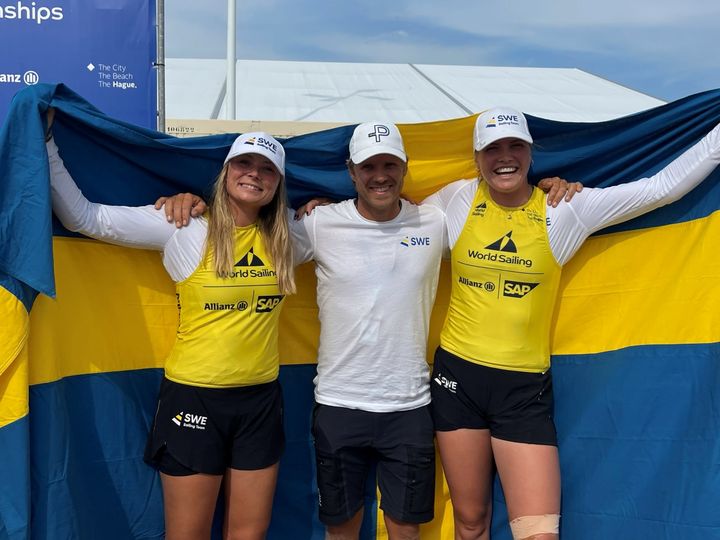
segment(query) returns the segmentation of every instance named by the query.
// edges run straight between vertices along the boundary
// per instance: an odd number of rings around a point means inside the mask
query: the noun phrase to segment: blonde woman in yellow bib
[[[47,143],[51,174],[53,210],[66,228],[110,243],[161,251],[166,270],[175,282],[180,315],[176,341],[166,362],[157,411],[144,458],[159,469],[163,488],[167,540],[209,539],[220,486],[224,484],[226,504],[224,538],[264,539],[269,523],[279,461],[285,443],[282,421],[282,397],[279,382],[278,326],[283,297],[295,291],[292,256],[288,229],[284,173],[285,153],[279,142],[264,132],[240,135],[231,147],[215,183],[209,212],[180,229],[167,221],[164,212],[151,207],[118,207],[89,203],[66,170],[51,136]]]
[[[456,539],[489,539],[492,476],[497,467],[505,498],[514,539],[554,539],[559,537],[560,505],[560,472],[554,421],[549,341],[550,327],[562,266],[573,256],[588,236],[600,229],[627,220],[679,199],[703,180],[720,162],[720,126],[653,177],[604,189],[584,189],[567,202],[554,206],[546,204],[546,196],[528,182],[533,140],[522,112],[507,108],[493,108],[478,116],[474,132],[474,147],[478,178],[453,182],[426,200],[446,212],[452,260],[452,287],[449,307],[436,354],[431,382],[433,417],[441,457],[454,508]]]

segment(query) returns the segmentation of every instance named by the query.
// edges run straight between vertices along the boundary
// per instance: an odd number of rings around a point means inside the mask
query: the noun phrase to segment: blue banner
[[[3,122],[14,94],[23,88],[40,82],[49,83],[63,82],[79,92],[107,114],[134,124],[155,129],[157,119],[156,75],[153,66],[156,57],[155,0],[0,0],[0,76],[0,125]]]

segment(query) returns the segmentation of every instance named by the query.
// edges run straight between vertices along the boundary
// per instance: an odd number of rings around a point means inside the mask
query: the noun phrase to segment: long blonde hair
[[[281,294],[292,294],[296,292],[292,251],[287,220],[287,197],[284,177],[281,176],[274,196],[271,202],[261,208],[259,212],[257,223],[276,272]],[[234,231],[235,225],[226,188],[226,180],[229,164],[225,165],[214,182],[208,221],[208,238],[207,249],[213,252],[214,266],[217,276],[226,277],[231,273],[234,265]]]

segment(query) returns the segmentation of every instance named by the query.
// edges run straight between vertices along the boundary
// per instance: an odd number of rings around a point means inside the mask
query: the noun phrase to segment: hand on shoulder
[[[190,193],[182,193],[167,197],[159,197],[154,206],[158,210],[164,208],[165,214],[168,222],[175,222],[176,227],[180,228],[188,225],[190,217],[198,217],[203,215],[208,207],[205,201],[197,195]]]

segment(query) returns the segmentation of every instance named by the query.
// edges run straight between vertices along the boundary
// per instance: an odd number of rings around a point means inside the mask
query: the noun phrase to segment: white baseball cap
[[[533,140],[530,134],[526,118],[523,113],[514,109],[507,107],[495,107],[485,111],[478,116],[475,125],[473,139],[473,143],[475,151],[481,151],[490,144],[498,140],[505,138],[516,138],[532,144]]]
[[[402,138],[398,129],[393,123],[373,122],[367,122],[359,125],[355,128],[349,144],[350,159],[354,164],[358,164],[373,156],[381,154],[389,154],[398,157],[407,163],[407,158],[404,147]]]
[[[282,176],[285,176],[285,152],[283,147],[276,139],[266,132],[250,132],[238,136],[233,143],[225,159],[224,164],[226,164],[232,159],[240,155],[252,153],[259,154],[269,159],[275,166]]]

